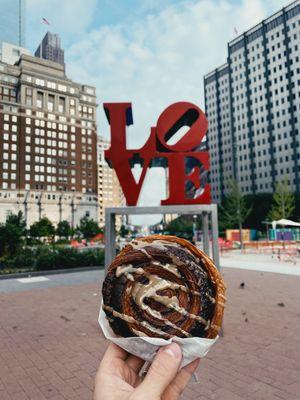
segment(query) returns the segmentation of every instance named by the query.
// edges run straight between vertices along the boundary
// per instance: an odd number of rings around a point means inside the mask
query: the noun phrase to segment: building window
[[[65,111],[65,98],[63,97],[59,97],[59,103],[58,110],[60,113],[64,113]]]
[[[44,101],[43,100],[44,96],[43,92],[38,91],[37,94],[37,108],[43,108],[43,105]]]
[[[48,98],[48,111],[53,112],[54,110],[54,103],[55,99],[54,95],[50,95],[49,93]]]
[[[32,89],[30,88],[26,88],[25,93],[25,97],[26,105],[31,106],[32,106]]]

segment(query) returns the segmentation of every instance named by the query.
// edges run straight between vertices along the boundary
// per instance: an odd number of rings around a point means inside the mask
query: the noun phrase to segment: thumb
[[[140,392],[145,400],[160,397],[168,386],[176,376],[180,366],[182,358],[182,353],[181,349],[179,345],[175,343],[171,343],[171,344],[159,350],[153,361],[145,378],[141,385],[138,387],[137,392]]]

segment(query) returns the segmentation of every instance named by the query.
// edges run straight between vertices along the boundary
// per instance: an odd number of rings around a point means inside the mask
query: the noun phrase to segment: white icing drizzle
[[[146,258],[152,259],[152,256],[148,254],[149,253],[145,250],[147,249],[141,248],[142,249],[138,249],[148,257]]]
[[[204,329],[206,331],[210,328],[211,324],[211,322],[212,321],[208,320],[206,325]]]
[[[155,260],[151,262],[153,265],[161,267],[166,270],[172,273],[176,276],[180,278],[181,276],[181,275],[178,270],[178,267],[174,266],[176,265],[170,264],[168,263],[164,264],[158,261]]]
[[[130,264],[126,265],[124,265],[117,267],[116,273],[116,277],[118,277],[122,275],[123,274],[125,274],[126,278],[131,281],[134,282],[134,277],[132,274],[132,272],[138,273],[142,273],[145,271],[141,268],[135,268]]]
[[[159,312],[144,304],[143,305],[142,309],[147,312],[153,317],[162,321],[167,325],[178,331],[180,331],[183,335],[187,337],[191,337],[191,335],[187,332],[179,327],[175,324],[174,324],[166,318],[163,318],[163,317],[160,312]]]
[[[158,296],[157,293],[158,291],[166,289],[177,289],[182,286],[176,283],[167,280],[157,276],[156,275],[146,274],[147,280],[148,278],[148,283],[144,284],[137,282],[133,285],[132,296],[136,304],[144,310],[144,302],[145,298],[152,298],[154,299],[164,297],[165,299],[165,305],[172,303],[174,297],[170,298],[166,296]],[[178,301],[177,297],[176,299],[177,303]]]
[[[131,273],[143,274],[144,272],[143,268],[136,268],[131,264],[127,264],[129,265],[122,265],[117,267],[116,272],[116,277],[120,277],[122,274]]]
[[[129,280],[134,281],[134,279],[131,273],[136,273],[140,275],[145,274],[146,277],[150,276],[144,269],[140,267],[138,268],[133,267],[131,264],[127,264],[129,265],[122,265],[117,267],[116,272],[116,277],[120,277],[122,274],[126,274],[125,275]],[[172,283],[172,288],[175,289],[179,289],[187,293],[192,293],[192,294],[200,296],[200,293],[196,291],[190,289],[183,285],[178,284],[176,283]],[[174,272],[170,270],[177,269],[175,268],[177,267],[169,265],[166,269],[167,269],[171,271],[169,272]],[[164,267],[164,265],[160,264],[161,267]],[[158,277],[158,279],[163,279],[159,277]],[[156,261],[152,262],[153,264],[155,263],[155,262]]]
[[[132,317],[128,315],[121,313],[120,313],[109,306],[103,305],[103,309],[111,313],[116,317],[121,319],[128,323],[141,325],[150,331],[157,334],[169,337],[169,335],[161,330],[154,327],[146,321],[138,321]]]
[[[209,321],[205,320],[203,317],[187,312],[184,308],[179,306],[178,298],[174,296],[170,298],[166,296],[163,296],[155,295],[155,297],[153,296],[154,300],[155,300],[166,306],[166,307],[174,309],[174,310],[182,315],[187,316],[192,319],[197,320],[203,324],[207,327],[208,326],[209,328]],[[154,313],[158,313],[160,318],[158,319],[162,318],[161,314],[156,311]],[[153,310],[150,308],[151,311],[155,311]],[[146,308],[144,310],[148,311]],[[155,316],[154,314],[151,315]]]
[[[148,279],[148,283],[135,282],[132,287],[128,287],[126,293],[128,294],[132,293],[133,300],[140,308],[153,317],[162,321],[167,325],[181,332],[185,337],[190,337],[191,335],[162,316],[162,314],[144,303],[145,298],[151,298],[167,307],[172,309],[184,316],[196,320],[205,325],[205,330],[209,329],[211,322],[206,320],[202,317],[188,312],[182,307],[180,307],[178,298],[175,296],[170,297],[158,295],[157,292],[166,289],[181,290],[185,292],[200,296],[199,292],[190,289],[183,285],[164,279],[153,274],[149,274],[141,267],[136,268],[131,264],[118,266],[116,270],[116,278],[124,274],[128,280],[134,282],[134,278],[133,274],[144,275]],[[151,260],[151,264],[162,268],[172,273],[177,277],[182,278],[178,268],[183,265],[190,265],[195,268],[199,268],[196,263],[201,261],[191,252],[185,248],[183,249],[191,255],[196,262],[188,260],[185,262],[181,261],[176,255],[170,254],[173,264],[163,263],[154,259],[147,251],[144,247],[151,246],[164,251],[171,247],[183,247],[175,242],[170,242],[162,240],[156,240],[150,243],[142,240],[136,240],[131,243],[132,248],[141,251]],[[116,317],[120,318],[129,323],[134,324],[139,324],[148,330],[163,336],[169,336],[168,334],[156,328],[151,324],[146,321],[138,321],[132,317],[118,312],[112,308],[104,305],[103,308],[110,312]],[[144,332],[131,328],[132,332],[139,336],[148,336]],[[217,301],[206,292],[205,294],[214,305]],[[208,277],[206,272],[202,268],[198,269],[202,276]],[[224,303],[218,302],[219,306],[224,306]],[[198,283],[200,286],[202,278],[200,278]]]
[[[156,247],[157,248],[164,251],[168,249],[168,247],[174,247],[181,248],[183,249],[193,257],[196,261],[196,262],[200,262],[199,258],[196,257],[190,250],[186,248],[181,246],[179,243],[175,242],[171,242],[164,240],[154,240],[153,242],[149,242],[141,240],[135,240],[130,243],[130,245],[135,249],[140,250],[148,246]]]
[[[215,298],[211,297],[206,291],[206,295],[213,304],[217,303],[216,302]]]
[[[205,271],[201,268],[199,268],[199,267],[196,263],[192,261],[188,261],[187,264],[188,264],[194,268],[196,268],[199,274],[200,273],[202,276],[207,277],[207,272]],[[200,277],[199,282],[201,279]]]
[[[171,297],[158,295],[157,292],[161,290],[168,289],[183,289],[189,290],[183,286],[154,275],[146,274],[146,276],[149,282],[147,284],[143,284],[139,282],[136,282],[133,287],[132,296],[135,302],[142,310],[146,310],[151,315],[159,319],[163,319],[162,318],[161,314],[147,306],[143,301],[147,298],[151,298],[169,308],[173,309],[182,315],[186,316],[190,318],[198,321],[206,326],[210,323],[202,317],[194,314],[189,313],[182,307],[180,307],[178,299],[176,296]]]
[[[148,335],[144,332],[142,332],[131,327],[131,331],[137,336],[142,337],[148,337]]]
[[[203,317],[187,312],[184,308],[180,307],[175,307],[171,305],[170,308],[174,308],[173,309],[181,314],[186,316],[190,318],[198,321],[204,325],[205,325],[206,328],[209,327],[210,323],[210,321],[205,320]]]

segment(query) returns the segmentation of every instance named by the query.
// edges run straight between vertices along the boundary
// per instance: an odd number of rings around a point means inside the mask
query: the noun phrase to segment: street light
[[[195,245],[197,240],[196,233],[196,229],[197,215],[193,215],[193,238]]]

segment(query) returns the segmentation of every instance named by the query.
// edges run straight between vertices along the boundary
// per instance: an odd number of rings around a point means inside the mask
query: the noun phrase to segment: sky
[[[204,110],[204,100],[203,79],[204,75],[226,62],[227,50],[227,43],[236,37],[236,29],[239,35],[291,2],[283,0],[94,0],[27,0],[26,46],[33,53],[47,30],[60,35],[65,53],[66,70],[68,77],[75,81],[96,86],[97,91],[98,109],[98,134],[109,139],[110,131],[103,110],[103,103],[124,101],[132,103],[134,123],[127,131],[128,148],[137,148],[142,146],[150,133],[150,127],[155,126],[160,113],[169,105],[177,101],[188,101],[194,103]],[[159,205],[161,199],[165,198],[164,170],[153,168],[148,171],[139,201],[140,205]],[[134,223],[153,223],[158,221],[157,216],[135,217]],[[40,21],[44,16],[50,23],[49,27]]]

